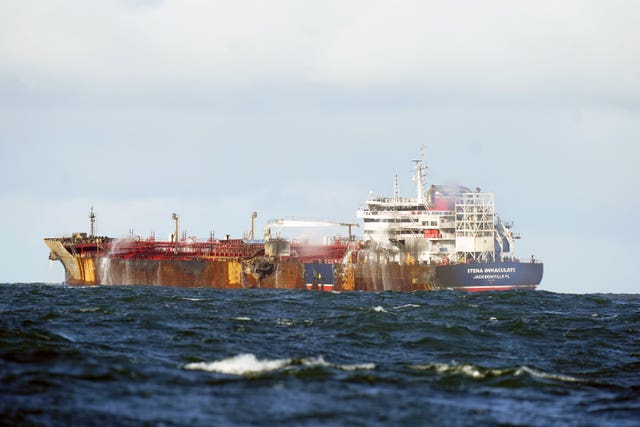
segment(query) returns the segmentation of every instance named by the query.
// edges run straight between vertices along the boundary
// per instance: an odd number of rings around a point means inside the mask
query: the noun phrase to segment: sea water
[[[39,284],[0,284],[0,425],[301,426],[449,425],[605,426],[640,426],[640,295],[574,295],[545,292],[489,292],[473,294],[446,291],[401,293],[338,293],[310,291],[196,289],[142,286],[79,287]]]

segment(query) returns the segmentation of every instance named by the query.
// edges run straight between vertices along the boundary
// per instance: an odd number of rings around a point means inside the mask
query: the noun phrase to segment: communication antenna
[[[93,210],[93,206],[91,206],[90,213],[89,212],[90,226],[90,237],[94,237],[95,235],[95,220],[96,216]]]

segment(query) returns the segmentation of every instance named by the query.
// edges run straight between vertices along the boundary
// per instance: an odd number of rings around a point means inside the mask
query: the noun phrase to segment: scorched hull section
[[[185,261],[165,260],[97,259],[96,278],[100,284],[147,285],[157,285],[168,286],[220,288],[224,289],[261,288],[304,289],[301,273],[302,265],[297,262],[282,262],[274,265],[269,275],[263,275],[253,272],[250,262],[234,260],[189,260]]]

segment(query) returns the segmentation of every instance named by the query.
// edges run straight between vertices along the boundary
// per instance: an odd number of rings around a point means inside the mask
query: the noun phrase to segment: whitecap
[[[200,370],[235,375],[257,374],[281,369],[292,363],[290,359],[258,360],[255,355],[249,353],[247,354],[241,354],[230,358],[212,362],[199,362],[186,364],[184,369],[195,370]]]
[[[375,306],[377,307],[372,307],[372,310],[376,312],[387,312],[387,310],[386,310],[381,306]]]
[[[502,375],[510,371],[507,369],[490,369],[484,368],[471,364],[459,364],[433,363],[435,364],[419,365],[415,365],[409,366],[413,369],[434,371],[439,374],[445,374],[460,375],[475,379],[483,379],[489,377],[494,377]]]
[[[524,374],[527,374],[533,377],[547,379],[556,380],[566,382],[580,382],[581,380],[575,377],[570,376],[561,374],[557,374],[540,371],[530,368],[526,366],[522,366],[515,371],[514,376],[520,376]]]
[[[340,365],[335,365],[336,368],[347,371],[366,370],[374,370],[377,366],[373,363],[362,363],[362,364]]]
[[[442,363],[434,363],[423,365],[411,365],[410,368],[420,370],[426,370],[433,371],[439,374],[460,375],[475,379],[482,379],[507,375],[519,376],[528,375],[532,377],[568,382],[580,382],[580,379],[566,375],[549,373],[533,369],[526,366],[522,366],[516,369],[512,368],[505,368],[501,369],[495,368],[485,368],[471,364],[460,364],[454,363],[450,364]]]
[[[412,308],[419,308],[420,306],[421,305],[413,304],[405,304],[403,305],[402,305],[394,307],[394,309]]]
[[[319,356],[314,358],[305,358],[301,360],[301,365],[308,367],[317,367],[317,366],[333,368],[342,370],[346,371],[365,370],[373,370],[377,366],[373,363],[351,364],[333,364],[325,361],[323,357]]]
[[[249,317],[239,316],[241,317],[235,317],[231,318],[232,320],[241,321],[249,321],[253,320]]]
[[[330,364],[324,360],[325,359],[321,356],[317,357],[309,358],[303,358],[300,362],[303,366],[308,367],[315,367],[319,366],[326,367],[330,366]]]
[[[249,353],[238,355],[230,358],[211,362],[198,362],[186,364],[183,368],[191,370],[199,370],[239,376],[248,375],[254,375],[282,369],[292,369],[296,366],[301,366],[305,368],[322,367],[337,369],[346,371],[367,370],[373,370],[377,366],[373,363],[349,364],[335,364],[325,361],[322,356],[298,359],[276,359],[270,360],[266,359],[262,360],[257,359],[255,355]]]
[[[440,373],[444,373],[459,374],[476,379],[482,379],[486,377],[486,374],[481,371],[479,367],[469,364],[457,365],[439,364],[435,364],[434,368],[436,372]]]

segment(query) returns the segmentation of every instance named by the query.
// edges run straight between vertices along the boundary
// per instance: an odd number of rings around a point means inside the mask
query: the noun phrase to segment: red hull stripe
[[[317,284],[317,289],[320,290],[330,291],[333,290],[333,284],[327,284],[321,285],[323,284]],[[313,288],[313,284],[309,283],[306,284],[306,289],[308,290],[312,290]]]

